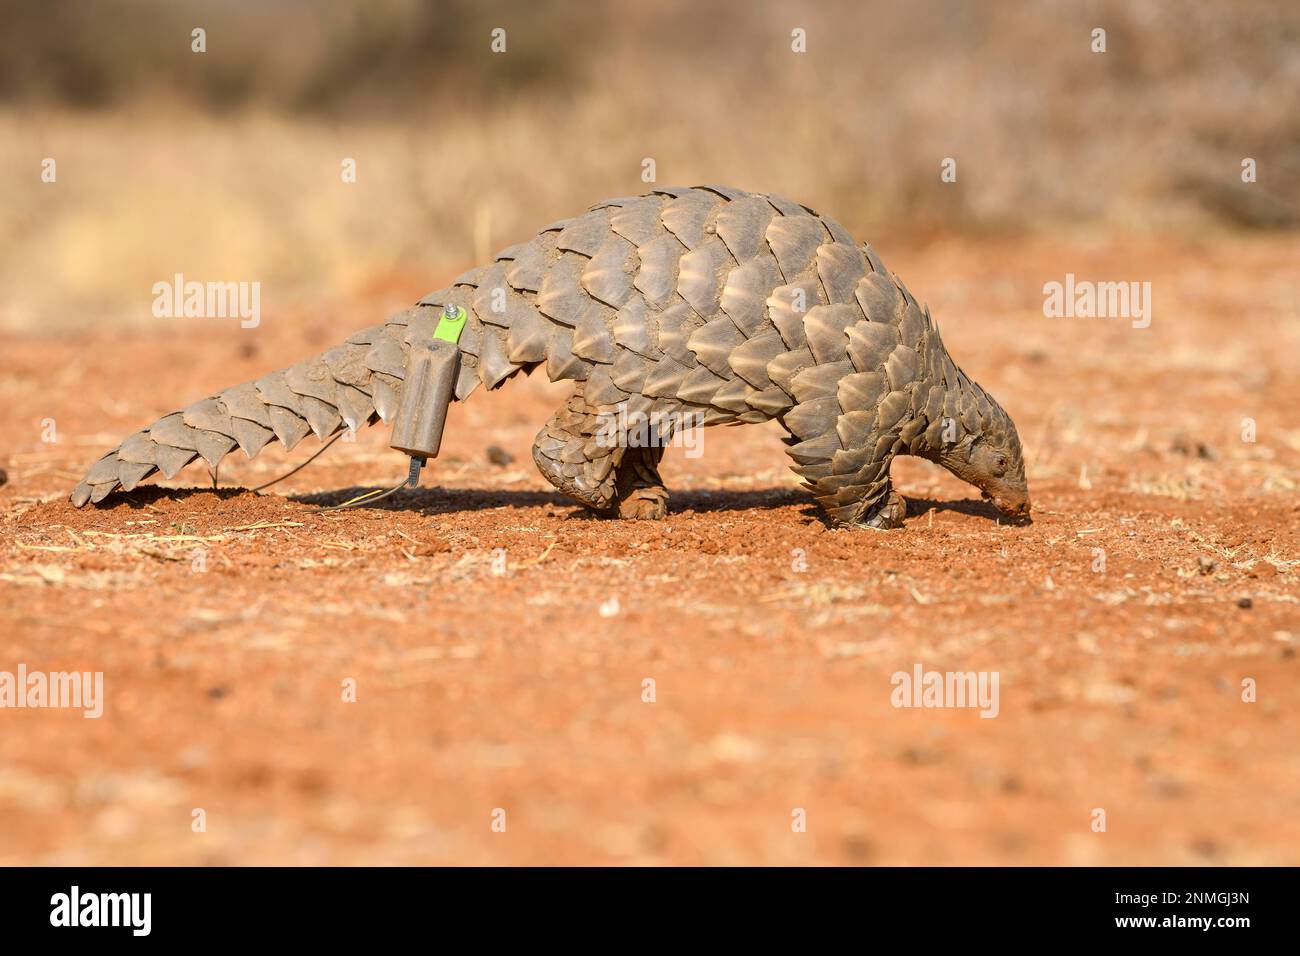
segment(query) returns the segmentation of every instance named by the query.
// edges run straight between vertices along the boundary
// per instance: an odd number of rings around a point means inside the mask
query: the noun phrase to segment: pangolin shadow
[[[612,516],[599,514],[577,504],[562,494],[536,491],[451,489],[434,486],[399,491],[369,507],[373,510],[416,510],[429,514],[495,509],[505,507],[537,507],[547,505],[570,509],[569,519],[595,521],[611,520]],[[739,491],[692,490],[672,492],[668,514],[750,511],[802,506],[801,514],[831,527],[831,523],[802,490],[790,488],[768,488]],[[1030,520],[1017,521],[1004,516],[989,502],[977,499],[951,501],[923,498],[907,498],[907,519],[921,517],[932,509],[938,512],[948,511],[1001,523],[1028,524]],[[365,493],[381,490],[373,487],[354,487],[326,492],[290,496],[290,500],[319,507],[337,505]]]
[[[985,518],[998,523],[1020,526],[1032,524],[1032,517],[1012,518],[999,512],[990,501],[970,498],[950,501],[934,499],[907,497],[907,520],[923,516],[932,509],[937,513],[948,511],[968,516]]]
[[[433,486],[414,489],[402,489],[368,507],[372,510],[410,510],[430,514],[440,514],[498,509],[506,507],[525,508],[551,505],[569,511],[568,517],[574,520],[603,521],[609,517],[581,506],[563,494],[543,491],[444,488]],[[771,488],[735,492],[702,490],[673,492],[670,501],[670,514],[685,512],[699,513],[773,509],[808,504],[810,515],[815,513],[806,495],[798,490]],[[289,500],[317,507],[329,507],[346,502],[360,495],[383,489],[359,486],[316,493],[289,496]]]
[[[562,494],[553,492],[500,489],[465,489],[432,486],[413,489],[404,488],[375,503],[348,509],[355,511],[416,511],[431,515],[488,510],[550,506],[569,509],[570,519],[598,521],[609,519],[580,506]],[[803,506],[801,514],[829,525],[825,517],[799,488],[768,488],[739,491],[690,490],[674,492],[670,500],[670,513],[719,513]],[[186,500],[192,497],[215,496],[218,501],[227,501],[249,493],[246,488],[168,488],[144,485],[128,493],[117,494],[96,507],[108,510],[121,506],[139,511],[163,500]],[[1004,522],[1009,521],[988,502],[974,499],[947,501],[924,498],[907,498],[907,519],[920,517],[930,510],[947,511]],[[385,490],[375,486],[354,486],[326,491],[283,496],[282,500],[323,509],[338,505],[367,493]],[[281,497],[269,492],[265,498]]]

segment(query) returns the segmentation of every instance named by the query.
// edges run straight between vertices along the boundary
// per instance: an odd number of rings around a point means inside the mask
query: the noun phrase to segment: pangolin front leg
[[[888,468],[893,456],[862,462],[862,453],[840,452],[824,464],[796,468],[807,480],[807,485],[834,525],[840,527],[867,527],[879,529],[901,528],[906,514],[906,501],[892,486]]]
[[[870,506],[864,514],[863,526],[882,529],[902,528],[907,511],[906,501],[901,494],[891,488],[882,500]]]
[[[602,416],[599,408],[591,405],[584,399],[584,383],[579,383],[573,395],[551,417],[535,439],[533,450],[534,459],[540,471],[556,488],[586,507],[606,515],[637,519],[661,519],[667,514],[667,493],[657,471],[664,450],[661,442],[649,447],[627,447],[623,436],[609,427],[618,418]]]

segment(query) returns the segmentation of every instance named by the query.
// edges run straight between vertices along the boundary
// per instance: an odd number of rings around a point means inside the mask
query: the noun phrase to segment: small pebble
[[[499,446],[494,445],[487,448],[487,456],[490,463],[500,467],[505,467],[513,463],[515,459],[512,455]]]
[[[1252,599],[1248,597],[1242,597],[1237,602],[1237,607],[1244,609],[1250,609],[1253,605]]]
[[[8,480],[8,476],[6,471],[2,468],[0,468],[0,487],[6,484]]]
[[[1171,450],[1176,453],[1191,457],[1195,457],[1207,460],[1215,460],[1218,456],[1214,449],[1202,441],[1189,439],[1186,435],[1178,435],[1172,443]]]

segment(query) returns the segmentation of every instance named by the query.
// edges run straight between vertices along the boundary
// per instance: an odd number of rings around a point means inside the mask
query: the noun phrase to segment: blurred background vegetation
[[[0,324],[28,328],[108,320],[148,320],[151,283],[183,271],[189,278],[263,281],[263,304],[336,296],[408,295],[408,284],[432,288],[474,261],[604,197],[643,193],[642,160],[655,159],[659,184],[718,182],[782,193],[832,215],[887,254],[891,244],[1007,232],[1150,233],[1294,229],[1300,222],[1300,5],[1291,0],[985,3],[950,0],[791,2],[408,0],[0,0]],[[1241,183],[1241,162],[1249,156],[1258,163],[1258,183]],[[957,183],[939,181],[944,157],[957,160]],[[57,183],[41,183],[41,161],[57,160]],[[1094,27],[1107,30],[1107,53],[1090,51]],[[794,28],[807,31],[807,53],[790,51]],[[492,53],[490,33],[505,28],[507,52]],[[206,30],[206,53],[190,51],[194,28]],[[356,160],[357,182],[340,180],[343,159]]]

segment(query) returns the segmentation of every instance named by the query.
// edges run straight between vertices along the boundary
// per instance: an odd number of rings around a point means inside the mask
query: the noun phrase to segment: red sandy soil
[[[4,336],[0,390],[1,670],[103,670],[108,703],[98,721],[67,710],[0,710],[0,864],[555,864],[1300,864],[1300,753],[1297,748],[1298,520],[1300,302],[1294,287],[1297,239],[1057,242],[984,240],[881,252],[934,311],[955,358],[1013,414],[1027,449],[1035,523],[1008,527],[971,489],[928,463],[900,460],[894,472],[912,515],[901,532],[829,531],[794,483],[774,425],[708,431],[702,459],[667,454],[672,514],[660,524],[597,520],[552,491],[531,466],[530,441],[566,388],[527,379],[453,409],[444,450],[423,484],[375,508],[320,515],[308,509],[399,480],[405,464],[375,427],[262,496],[238,491],[285,471],[317,447],[227,459],[216,494],[197,465],[171,483],[76,511],[65,496],[86,466],[127,433],[192,400],[329,346],[440,280],[394,282],[368,301],[269,311],[255,332],[218,320],[187,320],[134,330]],[[1044,318],[1041,285],[1069,272],[1086,279],[1152,281],[1154,322],[1142,331],[1121,320]],[[1000,715],[891,707],[891,674],[918,664],[937,670],[998,672]],[[505,466],[488,462],[492,444],[514,456]],[[1256,420],[1256,442],[1240,440],[1244,417]],[[55,419],[57,442],[40,441],[45,418]],[[206,811],[206,832],[192,832],[193,809]],[[493,573],[494,549],[505,549],[506,574]],[[1094,808],[1106,811],[1106,832],[1093,832]],[[791,829],[795,809],[806,811],[806,833]],[[506,832],[493,832],[494,809],[505,809]],[[345,680],[356,680],[356,702],[341,700]]]

